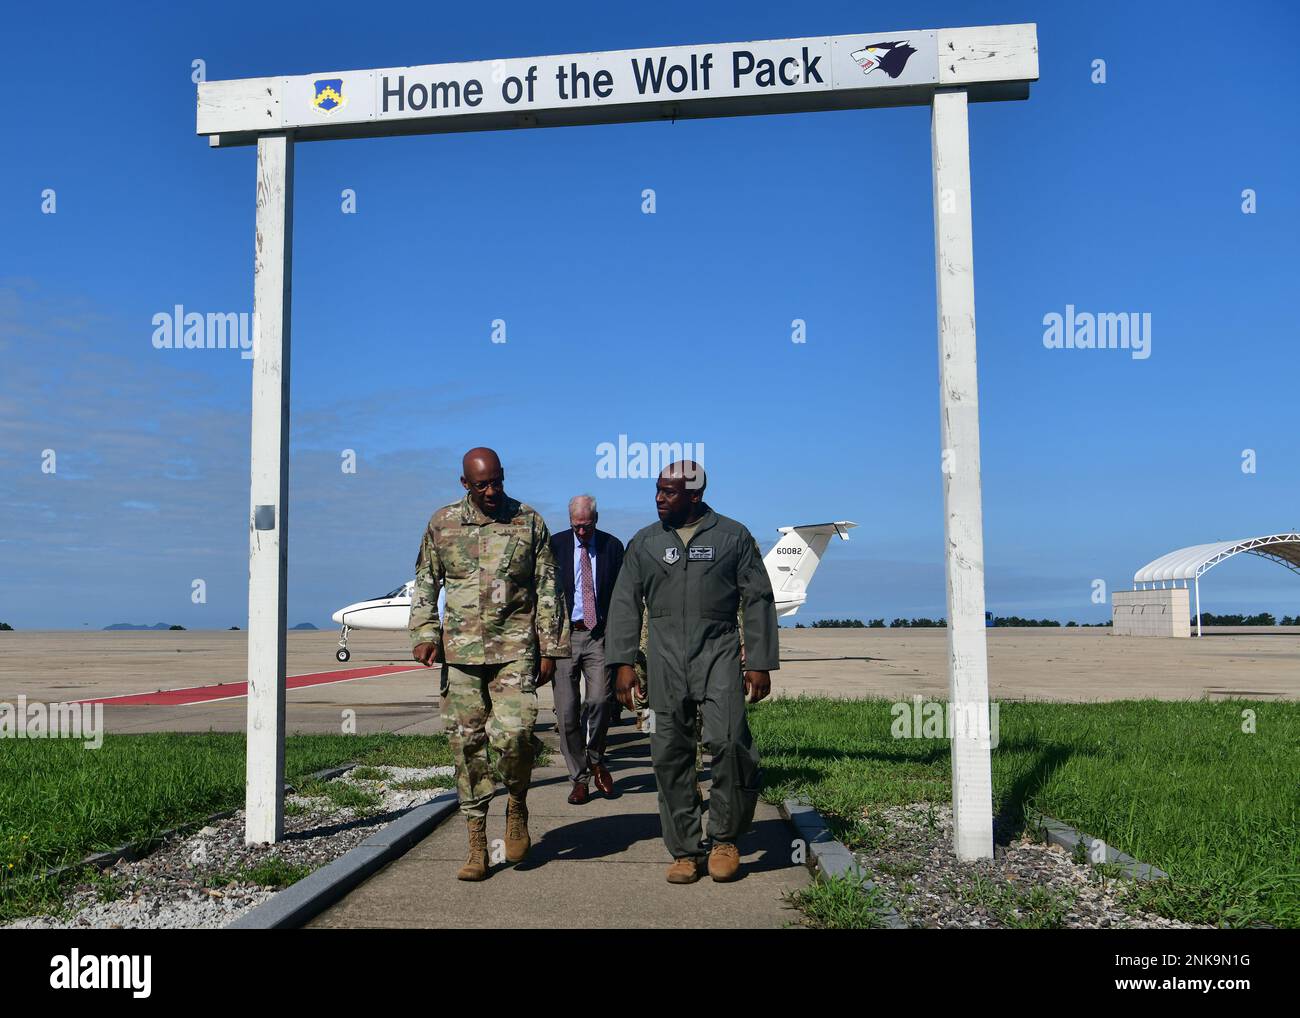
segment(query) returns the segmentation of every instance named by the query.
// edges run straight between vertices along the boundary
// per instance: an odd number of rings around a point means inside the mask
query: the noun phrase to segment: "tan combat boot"
[[[708,868],[710,875],[715,882],[727,882],[735,879],[738,873],[740,861],[738,849],[734,844],[723,842],[715,842],[710,853],[708,864]]]
[[[486,829],[486,818],[468,817],[468,830],[469,852],[465,863],[457,873],[457,879],[467,881],[480,881],[485,879],[488,874],[488,859]]]
[[[528,815],[525,798],[510,794],[507,807],[507,831],[505,841],[505,853],[507,861],[513,863],[521,862],[526,856],[531,844],[527,823]]]

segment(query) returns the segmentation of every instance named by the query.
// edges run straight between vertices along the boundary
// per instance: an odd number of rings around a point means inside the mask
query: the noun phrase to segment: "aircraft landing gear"
[[[336,653],[336,660],[342,663],[345,663],[350,660],[350,653],[347,647],[347,643],[349,632],[349,627],[345,625],[341,629],[339,645],[339,649]]]

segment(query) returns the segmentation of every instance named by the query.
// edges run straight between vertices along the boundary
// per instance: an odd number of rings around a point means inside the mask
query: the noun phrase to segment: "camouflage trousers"
[[[532,731],[537,717],[537,697],[534,684],[536,664],[528,659],[493,665],[444,664],[442,668],[441,711],[443,726],[449,739],[455,770],[461,812],[468,817],[486,817],[498,777],[512,794],[524,795],[528,788],[538,743]]]

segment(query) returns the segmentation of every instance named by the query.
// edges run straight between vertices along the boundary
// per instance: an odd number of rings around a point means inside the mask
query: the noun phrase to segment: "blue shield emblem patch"
[[[343,82],[342,78],[317,80],[313,83],[315,91],[313,99],[313,105],[320,113],[331,114],[344,107],[347,101],[343,93]]]

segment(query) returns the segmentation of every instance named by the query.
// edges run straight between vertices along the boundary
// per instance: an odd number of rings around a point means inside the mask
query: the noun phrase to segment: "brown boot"
[[[523,860],[531,846],[531,842],[527,825],[528,815],[525,798],[510,794],[507,807],[507,831],[505,841],[505,854],[508,862],[517,863]]]
[[[710,875],[715,882],[727,882],[735,879],[739,870],[740,858],[738,850],[734,844],[722,842],[717,842],[713,845],[708,862],[708,868]]]
[[[486,829],[486,819],[479,817],[468,817],[469,852],[465,863],[457,873],[457,879],[467,881],[482,881],[488,874],[488,859]]]
[[[700,861],[692,857],[676,858],[667,871],[667,882],[677,884],[687,884],[696,882],[700,876]]]

